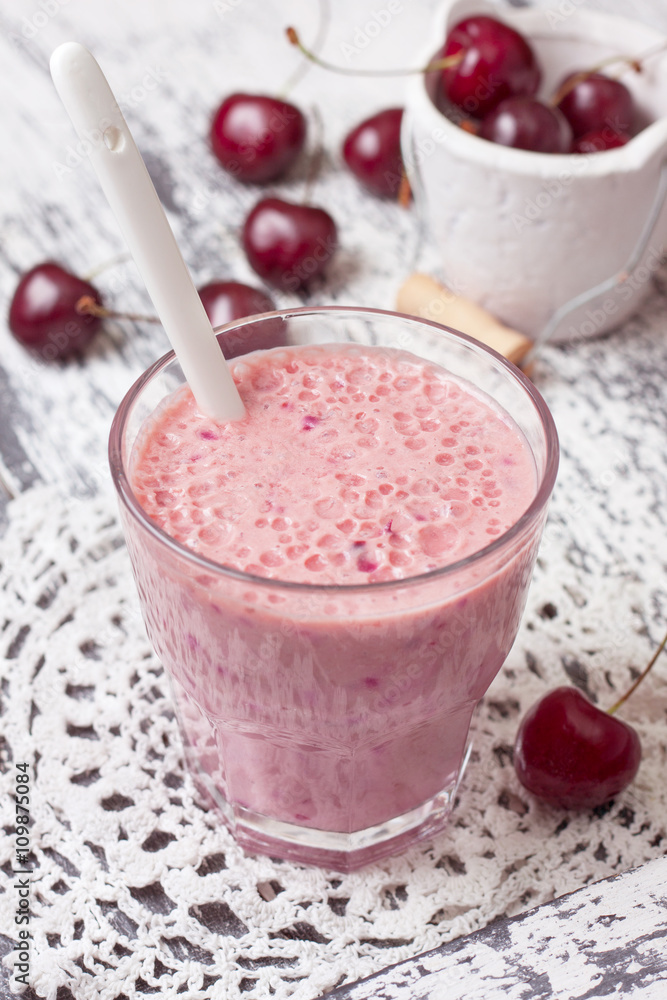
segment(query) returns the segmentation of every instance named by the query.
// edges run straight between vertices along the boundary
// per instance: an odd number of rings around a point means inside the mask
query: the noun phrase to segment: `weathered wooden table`
[[[109,487],[105,446],[111,417],[133,379],[168,347],[161,329],[146,323],[109,322],[82,359],[52,366],[34,360],[0,327],[0,653],[0,768],[3,838],[0,842],[0,993],[10,997],[20,953],[23,878],[30,901],[27,997],[86,1000],[145,996],[312,998],[337,987],[340,998],[665,997],[667,973],[667,668],[661,663],[624,710],[642,738],[645,759],[635,784],[606,808],[571,816],[541,805],[520,789],[511,766],[511,746],[519,717],[533,700],[557,683],[574,682],[603,705],[611,703],[653,651],[667,623],[667,406],[666,271],[646,274],[651,290],[641,314],[603,340],[541,351],[533,376],[553,409],[564,459],[522,632],[476,720],[472,761],[449,831],[430,844],[349,877],[244,855],[200,804],[184,768],[165,681],[144,637]],[[435,4],[429,0],[340,0],[336,5],[254,0],[142,0],[26,0],[0,6],[4,153],[0,161],[0,281],[6,305],[23,270],[49,257],[84,275],[107,263],[95,280],[110,306],[133,312],[152,311],[112,218],[51,84],[46,64],[54,46],[73,37],[92,47],[118,94],[197,283],[221,277],[257,283],[239,248],[238,227],[260,194],[221,173],[206,140],[211,112],[233,90],[288,92],[309,114],[326,154],[311,197],[335,214],[343,246],[326,278],[304,301],[393,307],[397,287],[414,266],[435,270],[438,261],[413,212],[366,196],[340,166],[339,140],[364,115],[402,101],[403,81],[335,77],[306,66],[282,35],[292,22],[332,60],[358,66],[404,65],[427,37]],[[31,817],[26,860],[19,862],[14,793],[28,774]],[[308,182],[304,162],[275,190],[298,201]],[[667,7],[645,3],[637,11],[667,29]]]

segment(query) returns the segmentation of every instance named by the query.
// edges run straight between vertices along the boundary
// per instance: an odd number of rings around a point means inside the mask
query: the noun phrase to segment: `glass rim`
[[[479,354],[488,354],[500,364],[529,397],[540,419],[545,439],[546,463],[534,496],[529,506],[507,531],[480,549],[456,561],[426,572],[398,579],[356,584],[291,581],[255,575],[215,561],[191,549],[175,539],[155,523],[140,504],[131,487],[123,461],[122,452],[123,433],[129,414],[145,387],[177,358],[174,350],[168,351],[145,370],[130,387],[119,404],[110,427],[108,453],[112,481],[118,497],[129,514],[157,541],[204,572],[213,573],[253,586],[297,592],[338,593],[352,594],[404,589],[454,576],[475,563],[480,563],[507,548],[530,529],[543,512],[555,484],[559,461],[559,442],[554,420],[544,399],[532,382],[511,362],[492,348],[464,333],[430,320],[393,311],[366,307],[326,305],[318,306],[289,307],[238,319],[214,329],[215,334],[253,324],[261,320],[325,314],[357,315],[366,318],[397,319],[447,333],[456,340],[462,341]]]

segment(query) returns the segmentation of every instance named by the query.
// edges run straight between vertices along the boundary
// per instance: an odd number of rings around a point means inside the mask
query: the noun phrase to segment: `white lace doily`
[[[665,853],[667,842],[667,667],[663,659],[621,713],[640,732],[645,756],[637,779],[614,803],[591,812],[567,813],[541,805],[520,788],[511,764],[513,738],[522,712],[546,690],[569,679],[609,706],[655,649],[667,619],[667,560],[664,393],[659,374],[665,367],[660,295],[656,293],[641,324],[597,343],[544,351],[536,377],[553,410],[562,440],[564,459],[520,637],[476,717],[473,755],[449,828],[437,840],[349,876],[243,854],[215,816],[201,807],[187,772],[162,670],[147,643],[111,495],[72,501],[48,487],[34,489],[10,505],[10,524],[2,544],[2,752],[1,797],[5,835],[1,847],[0,943],[3,975],[9,982],[15,937],[13,790],[18,761],[30,762],[32,793],[31,986],[25,995],[53,1000],[119,1000],[147,995],[234,1000],[243,997],[307,1000],[469,931]]]

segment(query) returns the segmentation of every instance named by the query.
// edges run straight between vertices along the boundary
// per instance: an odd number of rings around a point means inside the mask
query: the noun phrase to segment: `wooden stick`
[[[421,273],[413,273],[403,284],[398,292],[396,305],[397,311],[434,321],[469,335],[495,350],[518,366],[532,347],[532,341],[523,334],[501,323],[483,308],[469,300],[455,294],[429,276]]]

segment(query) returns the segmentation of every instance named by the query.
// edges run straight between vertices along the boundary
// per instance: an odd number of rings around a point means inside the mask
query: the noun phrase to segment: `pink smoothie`
[[[161,528],[185,545],[219,563],[264,577],[318,584],[356,584],[412,577],[473,554],[509,528],[527,508],[537,488],[533,459],[517,428],[489,400],[473,394],[460,383],[404,352],[371,354],[357,346],[334,350],[320,345],[293,353],[283,350],[270,355],[254,354],[233,367],[249,417],[222,427],[201,416],[187,387],[166,403],[142,440],[134,461],[133,488],[141,504]]]
[[[529,447],[507,414],[469,384],[406,352],[353,345],[318,345],[255,353],[233,363],[233,373],[248,412],[244,420],[222,426],[200,414],[186,386],[167,399],[143,428],[131,460],[132,489],[155,525],[202,558],[194,560],[147,532],[125,525],[149,634],[172,679],[174,697],[191,764],[232,828],[261,830],[264,817],[286,826],[343,834],[374,830],[401,815],[426,816],[436,799],[447,810],[462,761],[472,710],[505,659],[517,630],[536,549],[535,531],[518,536],[515,545],[444,574],[438,571],[493,544],[519,519],[536,495],[536,471]],[[259,834],[245,838],[252,847],[262,842]],[[207,560],[231,569],[218,572]]]

